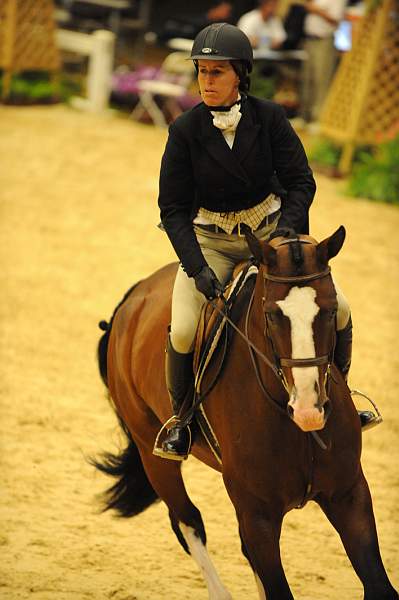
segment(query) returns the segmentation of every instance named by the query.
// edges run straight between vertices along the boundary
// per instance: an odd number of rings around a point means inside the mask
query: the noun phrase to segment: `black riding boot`
[[[169,394],[174,415],[178,417],[184,403],[189,401],[193,393],[194,380],[193,367],[193,353],[180,353],[175,351],[171,343],[169,334],[167,341],[165,371],[167,387]],[[189,454],[191,443],[191,432],[189,426],[181,427],[178,422],[172,426],[162,444],[162,452],[165,458],[170,458],[176,460],[184,460]]]
[[[347,325],[341,330],[337,330],[336,335],[336,342],[334,354],[334,361],[336,365],[341,372],[346,382],[347,380],[351,364],[352,350],[352,320],[350,315]],[[358,411],[362,429],[365,430],[375,426],[379,421],[376,416],[372,411]]]
[[[334,361],[346,381],[347,381],[351,364],[352,352],[352,336],[353,338],[352,329],[352,320],[350,315],[347,325],[342,329],[336,331],[336,343],[334,353]]]

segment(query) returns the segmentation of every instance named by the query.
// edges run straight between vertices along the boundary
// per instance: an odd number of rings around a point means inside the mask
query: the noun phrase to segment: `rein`
[[[251,358],[254,368],[258,383],[263,393],[273,407],[277,409],[282,414],[288,417],[287,413],[275,399],[271,395],[263,383],[260,376],[259,369],[254,356],[254,352],[259,356],[264,363],[268,365],[276,376],[281,382],[288,394],[288,387],[283,372],[274,365],[260,349],[249,339],[248,335],[244,334],[227,315],[224,311],[222,311],[214,302],[210,302],[212,306],[241,337],[247,344],[249,348]],[[327,450],[327,446],[315,431],[311,431],[310,433],[318,444],[323,450]],[[253,291],[247,312],[246,323],[249,321],[249,316],[253,301],[255,289]]]

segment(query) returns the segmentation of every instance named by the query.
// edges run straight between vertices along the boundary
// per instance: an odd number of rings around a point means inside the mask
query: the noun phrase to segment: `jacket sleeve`
[[[162,224],[187,275],[192,276],[207,264],[194,233],[192,222],[192,214],[194,203],[195,185],[189,147],[187,143],[175,124],[172,124],[169,129],[169,135],[161,164],[158,202]]]
[[[286,192],[282,197],[281,215],[277,227],[290,227],[299,232],[305,233],[308,225],[308,212],[316,190],[316,185],[301,142],[285,115],[284,109],[276,104],[274,116],[271,123],[271,137],[273,161],[273,166],[279,181]]]

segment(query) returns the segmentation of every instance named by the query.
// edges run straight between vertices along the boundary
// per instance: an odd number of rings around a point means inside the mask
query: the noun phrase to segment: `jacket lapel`
[[[231,150],[225,140],[221,131],[214,126],[212,120],[212,116],[205,106],[202,114],[201,131],[199,135],[202,143],[211,156],[215,160],[233,176],[238,178],[247,182],[248,178],[238,159],[237,153]],[[239,125],[241,124],[242,117]]]
[[[251,149],[259,133],[261,127],[259,123],[256,123],[253,117],[250,105],[245,99],[242,105],[242,116],[237,128],[232,150],[240,163],[243,161]]]

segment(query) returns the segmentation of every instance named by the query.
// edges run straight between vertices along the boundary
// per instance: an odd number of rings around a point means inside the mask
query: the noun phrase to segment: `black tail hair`
[[[127,299],[134,289],[139,285],[140,281],[138,281],[128,290],[122,299],[115,308],[109,322],[103,320],[98,323],[100,329],[105,332],[101,337],[98,344],[97,355],[100,374],[105,386],[108,387],[107,361],[107,357],[109,338],[114,318],[118,310]]]
[[[90,457],[89,462],[100,471],[117,479],[116,483],[102,494],[103,512],[111,509],[115,510],[120,517],[131,517],[141,513],[155,502],[159,500],[158,496],[151,485],[145,472],[138,449],[126,425],[119,419],[121,427],[124,432],[128,442],[127,447],[118,454],[104,453],[99,460]]]
[[[118,420],[127,440],[127,447],[118,454],[105,453],[98,459],[88,458],[90,464],[102,472],[117,479],[116,483],[102,494],[103,512],[110,509],[115,510],[120,517],[131,517],[140,513],[159,499],[151,485],[145,472],[138,449],[127,427],[117,413]],[[98,344],[98,361],[100,374],[104,383],[108,388],[107,360],[108,344],[114,318],[117,311],[140,282],[139,281],[129,289],[116,307],[109,322],[100,321],[99,326],[105,333],[101,337]],[[114,409],[116,408],[111,400]]]

